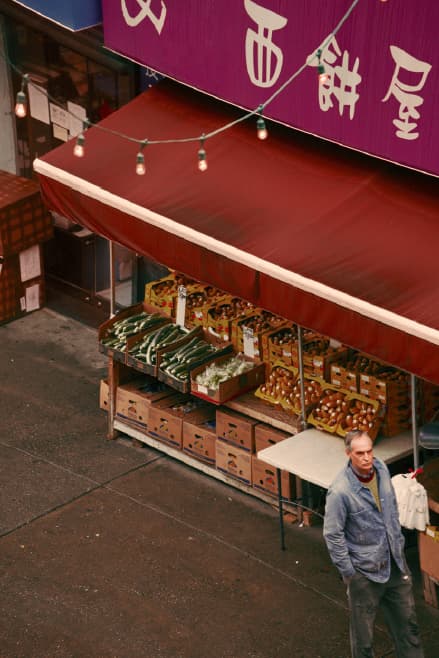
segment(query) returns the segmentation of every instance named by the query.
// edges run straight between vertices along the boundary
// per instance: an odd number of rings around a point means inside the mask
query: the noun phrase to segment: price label
[[[187,297],[187,288],[181,284],[178,288],[177,306],[176,315],[176,324],[183,327],[185,326],[186,303]]]
[[[255,358],[255,350],[254,333],[252,328],[244,326],[243,329],[243,350],[245,355],[251,358]]]
[[[198,391],[202,394],[207,395],[208,393],[208,389],[207,387],[202,385],[198,385]]]

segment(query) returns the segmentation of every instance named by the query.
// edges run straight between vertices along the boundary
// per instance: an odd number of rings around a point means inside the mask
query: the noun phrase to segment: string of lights
[[[265,109],[309,66],[312,61],[317,60],[317,71],[319,84],[324,84],[328,81],[329,77],[321,60],[324,49],[336,35],[361,0],[353,0],[349,7],[338,23],[319,47],[269,98],[252,110],[245,113],[236,119],[209,132],[196,136],[182,138],[150,140],[146,139],[140,140],[131,136],[111,129],[78,116],[70,110],[63,109],[77,121],[82,122],[83,131],[77,135],[73,151],[75,157],[85,157],[85,133],[91,127],[95,128],[137,144],[138,148],[135,169],[136,174],[143,176],[146,172],[144,152],[145,146],[195,142],[199,142],[198,159],[198,169],[202,172],[206,171],[208,166],[205,142],[232,128],[236,125],[257,115],[256,125],[257,137],[261,140],[265,140],[269,136],[263,114]],[[28,103],[26,91],[29,86],[38,87],[34,84],[29,75],[20,71],[9,59],[4,53],[0,54],[14,71],[22,77],[21,88],[16,97],[15,112],[17,117],[22,118],[26,116]],[[59,107],[61,107],[58,101],[46,92],[48,100]],[[388,0],[378,0],[383,3]]]

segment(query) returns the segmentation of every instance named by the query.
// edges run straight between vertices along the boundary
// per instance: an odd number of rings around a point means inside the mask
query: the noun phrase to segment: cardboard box
[[[271,333],[273,329],[282,327],[288,321],[281,317],[257,308],[254,314],[250,314],[232,321],[231,326],[231,341],[236,351],[246,353],[253,358],[263,360],[263,350],[262,343],[264,334]],[[246,338],[247,329],[249,338]]]
[[[254,435],[255,427],[259,421],[244,415],[224,408],[219,408],[216,413],[216,428],[217,436],[227,443],[240,448],[250,453],[254,453],[255,448]]]
[[[121,385],[117,388],[116,397],[116,416],[133,424],[143,429],[147,429],[149,424],[149,414],[151,406],[153,403],[166,398],[172,395],[173,391],[168,387],[151,377],[143,376],[130,383]]]
[[[252,482],[252,455],[247,451],[241,448],[229,444],[217,437],[216,444],[216,469],[235,478],[244,483],[251,486]]]
[[[108,402],[109,392],[109,388],[108,381],[103,379],[100,382],[99,401],[99,405],[100,409],[107,411],[109,406]]]
[[[38,183],[5,171],[0,171],[0,187],[1,191],[0,204],[0,256],[8,257],[52,238],[53,234],[53,225],[51,216],[43,204]]]
[[[292,435],[290,434],[264,423],[260,423],[255,426],[255,452],[257,453],[261,450],[276,444]]]
[[[175,448],[182,449],[183,435],[183,422],[185,421],[193,423],[200,422],[212,416],[212,408],[204,402],[186,394],[177,394],[158,401],[151,404],[149,411],[148,433],[152,436]]]
[[[172,272],[170,274],[156,281],[150,282],[145,285],[145,295],[144,300],[149,304],[170,317],[175,317],[176,313],[178,296],[179,292],[178,290],[180,286],[185,286],[187,294],[199,289],[200,285],[193,280],[180,273]]]
[[[191,371],[191,392],[196,395],[208,401],[218,404],[222,403],[257,387],[265,381],[265,372],[266,368],[264,363],[256,363],[250,358],[243,356],[244,360],[252,364],[252,368],[241,374],[219,383],[217,388],[212,389],[197,383],[196,379],[198,375],[205,371],[206,367],[211,366],[215,364],[220,365],[230,360],[235,355],[231,354],[226,354],[215,359],[208,364],[197,367]]]
[[[208,464],[215,465],[216,461],[216,425],[215,416],[213,413],[212,417],[197,423],[183,421],[183,442],[182,446],[185,453]]]
[[[418,539],[420,566],[421,570],[434,579],[439,580],[439,541],[425,533],[419,531],[418,535]]]
[[[258,459],[256,455],[252,455],[252,486],[256,489],[267,493],[274,496],[278,496],[277,469],[263,461]],[[287,471],[281,471],[282,499],[290,500],[295,497],[295,489],[293,485],[294,481],[294,477]]]
[[[207,320],[206,325],[209,332],[216,337],[227,342],[231,340],[232,330],[232,325],[233,321],[246,315],[255,313],[255,306],[248,302],[239,298],[230,295],[215,306],[208,309],[207,314]]]

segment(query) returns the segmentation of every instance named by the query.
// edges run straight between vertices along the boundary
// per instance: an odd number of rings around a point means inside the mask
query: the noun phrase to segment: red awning
[[[145,147],[146,176],[135,175],[137,144],[96,127],[87,131],[84,158],[73,157],[73,142],[61,146],[35,162],[45,203],[53,210],[118,243],[205,282],[210,283],[394,365],[439,384],[439,204],[437,180],[295,132],[279,126],[270,126],[270,137],[263,143],[256,138],[255,121],[250,119],[205,141],[209,169],[202,174],[197,168],[198,142],[172,143]],[[237,110],[167,81],[141,95],[103,121],[100,126],[142,140],[185,138],[208,133],[242,115]]]

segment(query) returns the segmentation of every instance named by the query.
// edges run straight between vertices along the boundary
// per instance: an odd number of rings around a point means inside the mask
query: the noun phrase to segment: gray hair
[[[370,438],[367,432],[362,430],[350,430],[346,435],[344,440],[345,442],[345,447],[347,452],[351,452],[351,445],[353,440],[361,436],[365,436],[369,438]]]

